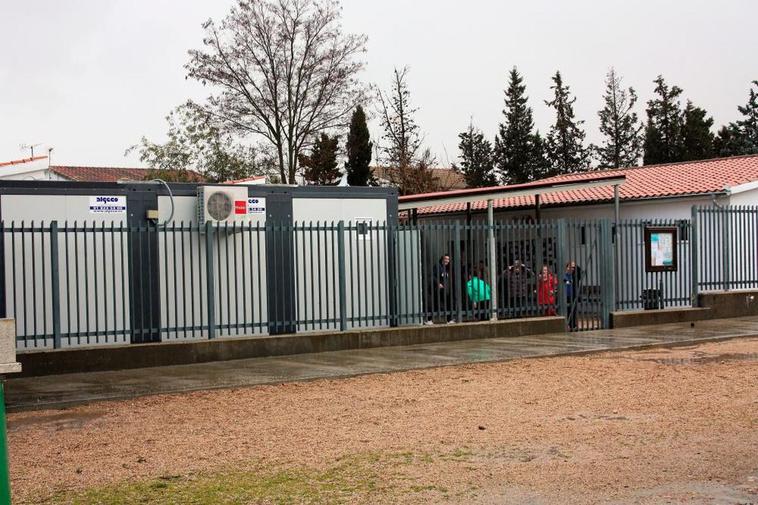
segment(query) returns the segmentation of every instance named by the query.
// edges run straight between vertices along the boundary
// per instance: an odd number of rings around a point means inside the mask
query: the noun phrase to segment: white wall
[[[35,161],[4,166],[0,167],[0,179],[5,180],[50,180],[57,181],[66,179],[48,169],[49,162],[46,156],[44,159]]]
[[[128,286],[129,272],[126,236],[119,233],[65,232],[58,233],[59,268],[61,311],[61,333],[69,332],[79,335],[61,340],[63,346],[129,342],[128,336],[100,335],[104,329],[129,330],[129,303]],[[7,310],[9,315],[16,318],[17,335],[52,334],[52,302],[50,237],[48,232],[22,233],[5,232],[4,236]],[[111,225],[118,227],[126,218],[126,213],[112,214],[91,214],[89,210],[90,197],[77,195],[58,196],[42,195],[1,195],[0,202],[5,227],[10,227],[12,221],[18,228],[24,220],[24,226],[49,227],[51,220],[58,220],[59,228],[73,227],[75,219],[78,227],[95,225],[99,229],[109,230]],[[50,348],[53,343],[51,338],[37,344]],[[18,350],[27,348],[22,342]]]
[[[335,329],[339,327],[340,314],[339,299],[339,268],[336,230],[310,231],[309,224],[333,227],[341,220],[345,223],[345,250],[346,316],[348,320],[348,327],[383,326],[387,325],[388,301],[386,233],[381,227],[386,226],[387,208],[386,199],[314,198],[293,198],[293,221],[298,228],[295,239],[296,282],[298,293],[296,299],[298,319],[327,319],[331,321],[312,325],[298,325],[298,331]],[[356,228],[357,223],[370,223],[363,235]]]

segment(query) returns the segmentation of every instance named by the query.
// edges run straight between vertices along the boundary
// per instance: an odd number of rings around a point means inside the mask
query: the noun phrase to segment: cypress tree
[[[637,95],[634,89],[630,87],[626,90],[621,86],[622,79],[612,67],[607,75],[603,109],[598,112],[600,120],[600,130],[604,137],[603,144],[594,148],[601,168],[615,168],[632,166],[636,165],[640,157],[642,145],[642,131],[643,127],[633,109],[637,101]]]
[[[648,119],[645,133],[644,150],[644,165],[682,161],[683,153],[683,115],[678,99],[682,92],[680,88],[676,86],[669,87],[660,74],[654,82],[656,86],[655,91],[658,97],[648,101],[647,115]]]
[[[589,160],[588,151],[584,145],[585,133],[581,128],[583,122],[575,119],[573,108],[576,98],[571,96],[569,87],[563,83],[561,74],[558,70],[552,79],[554,84],[550,87],[554,92],[554,98],[544,103],[554,109],[556,113],[556,119],[548,134],[546,141],[546,151],[550,169],[548,175],[579,172],[587,169]]]
[[[472,188],[492,186],[497,183],[494,166],[494,158],[490,141],[484,138],[483,133],[470,124],[468,129],[458,135],[460,140],[459,145],[461,162],[459,167],[464,176],[467,186]]]
[[[714,157],[714,136],[711,130],[714,120],[707,116],[707,112],[703,109],[695,106],[688,100],[687,104],[684,111],[684,122],[682,138],[683,144],[683,149],[682,160],[687,161],[707,159]]]
[[[738,110],[743,116],[742,120],[736,121],[741,133],[742,140],[745,145],[744,154],[751,154],[758,153],[758,92],[750,86],[748,103],[744,106],[738,106]],[[752,85],[758,88],[758,80],[753,80]]]
[[[534,180],[541,176],[546,163],[541,153],[541,144],[539,136],[533,132],[534,126],[532,110],[527,104],[528,98],[525,93],[526,88],[516,66],[509,73],[509,85],[505,92],[504,122],[499,125],[499,132],[496,137],[494,150],[496,168],[501,182],[505,184],[526,182]]]
[[[330,136],[325,133],[321,133],[314,141],[310,156],[300,155],[299,160],[300,165],[304,168],[304,176],[305,180],[312,184],[319,185],[333,185],[337,183],[342,175],[337,166],[338,136]]]
[[[714,139],[714,152],[717,157],[727,157],[745,154],[752,154],[746,151],[741,132],[734,122],[721,127]]]
[[[347,176],[347,181],[350,186],[364,186],[375,185],[375,181],[370,166],[372,155],[373,143],[370,139],[370,135],[367,125],[365,112],[362,107],[358,105],[352,115],[349,131],[346,143],[346,148],[347,160],[345,164]]]
[[[729,156],[749,154],[758,154],[758,92],[751,87],[754,86],[758,87],[758,80],[752,82],[747,104],[744,106],[738,106],[738,110],[744,118],[721,128],[718,133],[714,142],[714,148],[718,156]]]

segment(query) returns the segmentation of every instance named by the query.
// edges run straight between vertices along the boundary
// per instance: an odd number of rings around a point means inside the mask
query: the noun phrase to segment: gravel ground
[[[150,397],[57,410],[18,413],[9,415],[9,440],[14,503],[39,503],[60,492],[159,477],[219,473],[245,467],[328,468],[349,458],[360,458],[380,480],[368,496],[361,490],[348,491],[347,502],[398,503],[606,503],[758,503],[758,339],[742,339],[683,348],[514,361],[227,390]]]

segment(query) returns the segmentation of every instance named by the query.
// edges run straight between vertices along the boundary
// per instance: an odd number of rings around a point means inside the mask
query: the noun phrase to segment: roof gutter
[[[473,189],[405,196],[399,198],[399,211],[424,207],[474,202],[517,197],[530,196],[574,190],[588,189],[593,187],[619,185],[624,183],[626,179],[624,175],[618,176],[588,178],[580,181],[570,182],[533,183],[520,185]]]

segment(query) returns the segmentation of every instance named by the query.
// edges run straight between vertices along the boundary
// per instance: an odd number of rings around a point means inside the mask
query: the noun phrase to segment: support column
[[[497,273],[497,249],[495,241],[493,199],[487,199],[488,217],[488,230],[489,252],[490,263],[489,266],[490,277],[491,297],[491,320],[497,320],[498,308],[498,296]]]
[[[614,272],[615,300],[619,300],[620,296],[619,295],[621,289],[620,280],[621,262],[620,249],[620,234],[621,230],[620,221],[620,208],[619,185],[617,184],[613,186],[614,190],[614,216],[613,227],[611,231],[611,239],[613,242],[613,249],[614,259],[613,263],[614,267]],[[616,310],[615,306],[610,310]]]

